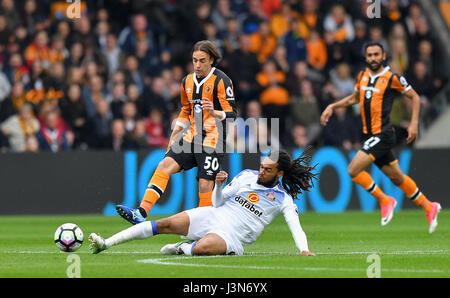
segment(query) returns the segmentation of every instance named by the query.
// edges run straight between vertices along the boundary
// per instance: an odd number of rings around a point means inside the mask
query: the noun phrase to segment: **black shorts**
[[[373,159],[375,164],[381,169],[383,166],[393,164],[398,161],[397,160],[393,151],[394,146],[396,141],[395,135],[392,131],[392,133],[383,133],[375,135],[365,135],[363,145],[361,150],[369,155]]]
[[[173,158],[180,166],[184,171],[190,170],[191,168],[198,167],[197,174],[197,179],[202,178],[209,180],[215,180],[217,173],[220,172],[223,159],[224,153],[218,153],[214,151],[214,149],[209,147],[207,148],[199,146],[196,148],[194,148],[194,144],[181,139],[178,145],[182,146],[183,150],[180,150],[181,147],[178,147],[176,151],[172,146],[165,156]]]

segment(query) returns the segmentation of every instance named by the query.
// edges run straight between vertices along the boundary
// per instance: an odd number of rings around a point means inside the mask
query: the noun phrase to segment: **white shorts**
[[[217,234],[219,236],[226,242],[227,248],[226,254],[235,255],[243,255],[244,251],[242,243],[237,238],[234,232],[226,228],[229,226],[222,221],[220,221],[216,215],[216,208],[209,206],[207,207],[199,207],[185,211],[188,215],[190,219],[190,224],[186,238],[193,240],[198,240],[211,233]]]

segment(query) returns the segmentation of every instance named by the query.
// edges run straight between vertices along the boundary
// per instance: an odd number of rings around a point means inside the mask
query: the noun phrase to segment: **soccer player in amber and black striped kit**
[[[236,119],[236,114],[234,92],[232,82],[227,75],[215,67],[220,60],[221,56],[212,42],[206,40],[197,42],[192,49],[192,59],[194,71],[183,78],[180,93],[182,107],[171,135],[165,157],[159,164],[152,177],[139,207],[134,209],[121,205],[116,206],[117,213],[133,224],[143,222],[154,205],[164,192],[171,175],[181,171],[185,171],[198,166],[197,174],[199,194],[199,207],[212,206],[211,197],[217,172],[219,172],[225,149],[226,131],[226,119]],[[181,139],[180,136],[186,128],[187,131]]]
[[[328,120],[332,115],[334,108],[350,106],[359,103],[360,105],[363,130],[365,137],[362,149],[358,151],[348,167],[348,172],[354,182],[360,185],[377,199],[380,205],[382,217],[380,222],[383,226],[389,223],[393,216],[396,200],[386,195],[375,183],[369,173],[365,170],[373,161],[391,181],[401,189],[407,197],[417,205],[423,208],[429,224],[429,233],[433,233],[437,226],[437,216],[442,207],[436,202],[430,202],[417,186],[413,179],[402,172],[392,151],[395,141],[394,129],[390,121],[390,114],[394,96],[400,93],[408,97],[412,102],[412,118],[408,130],[407,144],[417,139],[420,104],[420,100],[418,95],[405,79],[392,72],[389,67],[382,66],[387,56],[381,44],[373,42],[366,45],[365,49],[367,68],[359,73],[353,94],[329,105],[321,115],[321,124],[325,126]]]

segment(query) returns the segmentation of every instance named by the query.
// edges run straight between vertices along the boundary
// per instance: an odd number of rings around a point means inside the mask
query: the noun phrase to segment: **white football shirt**
[[[307,238],[300,224],[297,207],[293,199],[279,183],[272,187],[266,187],[257,183],[258,176],[259,172],[252,170],[243,170],[223,189],[216,186],[214,189],[212,198],[214,207],[217,208],[216,213],[220,220],[228,224],[227,230],[233,231],[241,242],[243,244],[249,244],[254,242],[261,233],[263,229],[275,219],[279,214],[283,214],[294,239],[296,245],[300,251],[308,251]]]

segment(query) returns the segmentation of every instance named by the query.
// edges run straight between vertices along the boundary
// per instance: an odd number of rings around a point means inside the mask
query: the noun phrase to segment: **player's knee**
[[[163,160],[159,162],[157,169],[166,173],[170,175],[178,171],[178,165],[173,159],[169,158],[164,158]]]
[[[359,172],[355,169],[357,168],[355,168],[350,165],[349,165],[347,169],[347,171],[350,177],[353,178],[359,174]]]
[[[402,184],[404,180],[404,176],[403,174],[395,173],[391,173],[393,174],[389,174],[388,176],[392,182],[393,184],[397,185],[397,186]]]
[[[201,193],[207,193],[212,191],[214,187],[214,181],[211,180],[201,179],[199,181],[198,187],[198,191]]]
[[[223,254],[222,252],[218,251],[218,249],[213,245],[209,243],[198,243],[194,246],[193,250],[193,254],[196,255],[214,255]]]
[[[172,233],[173,227],[171,220],[168,218],[164,218],[156,221],[156,225],[158,232],[158,233],[165,234]]]

